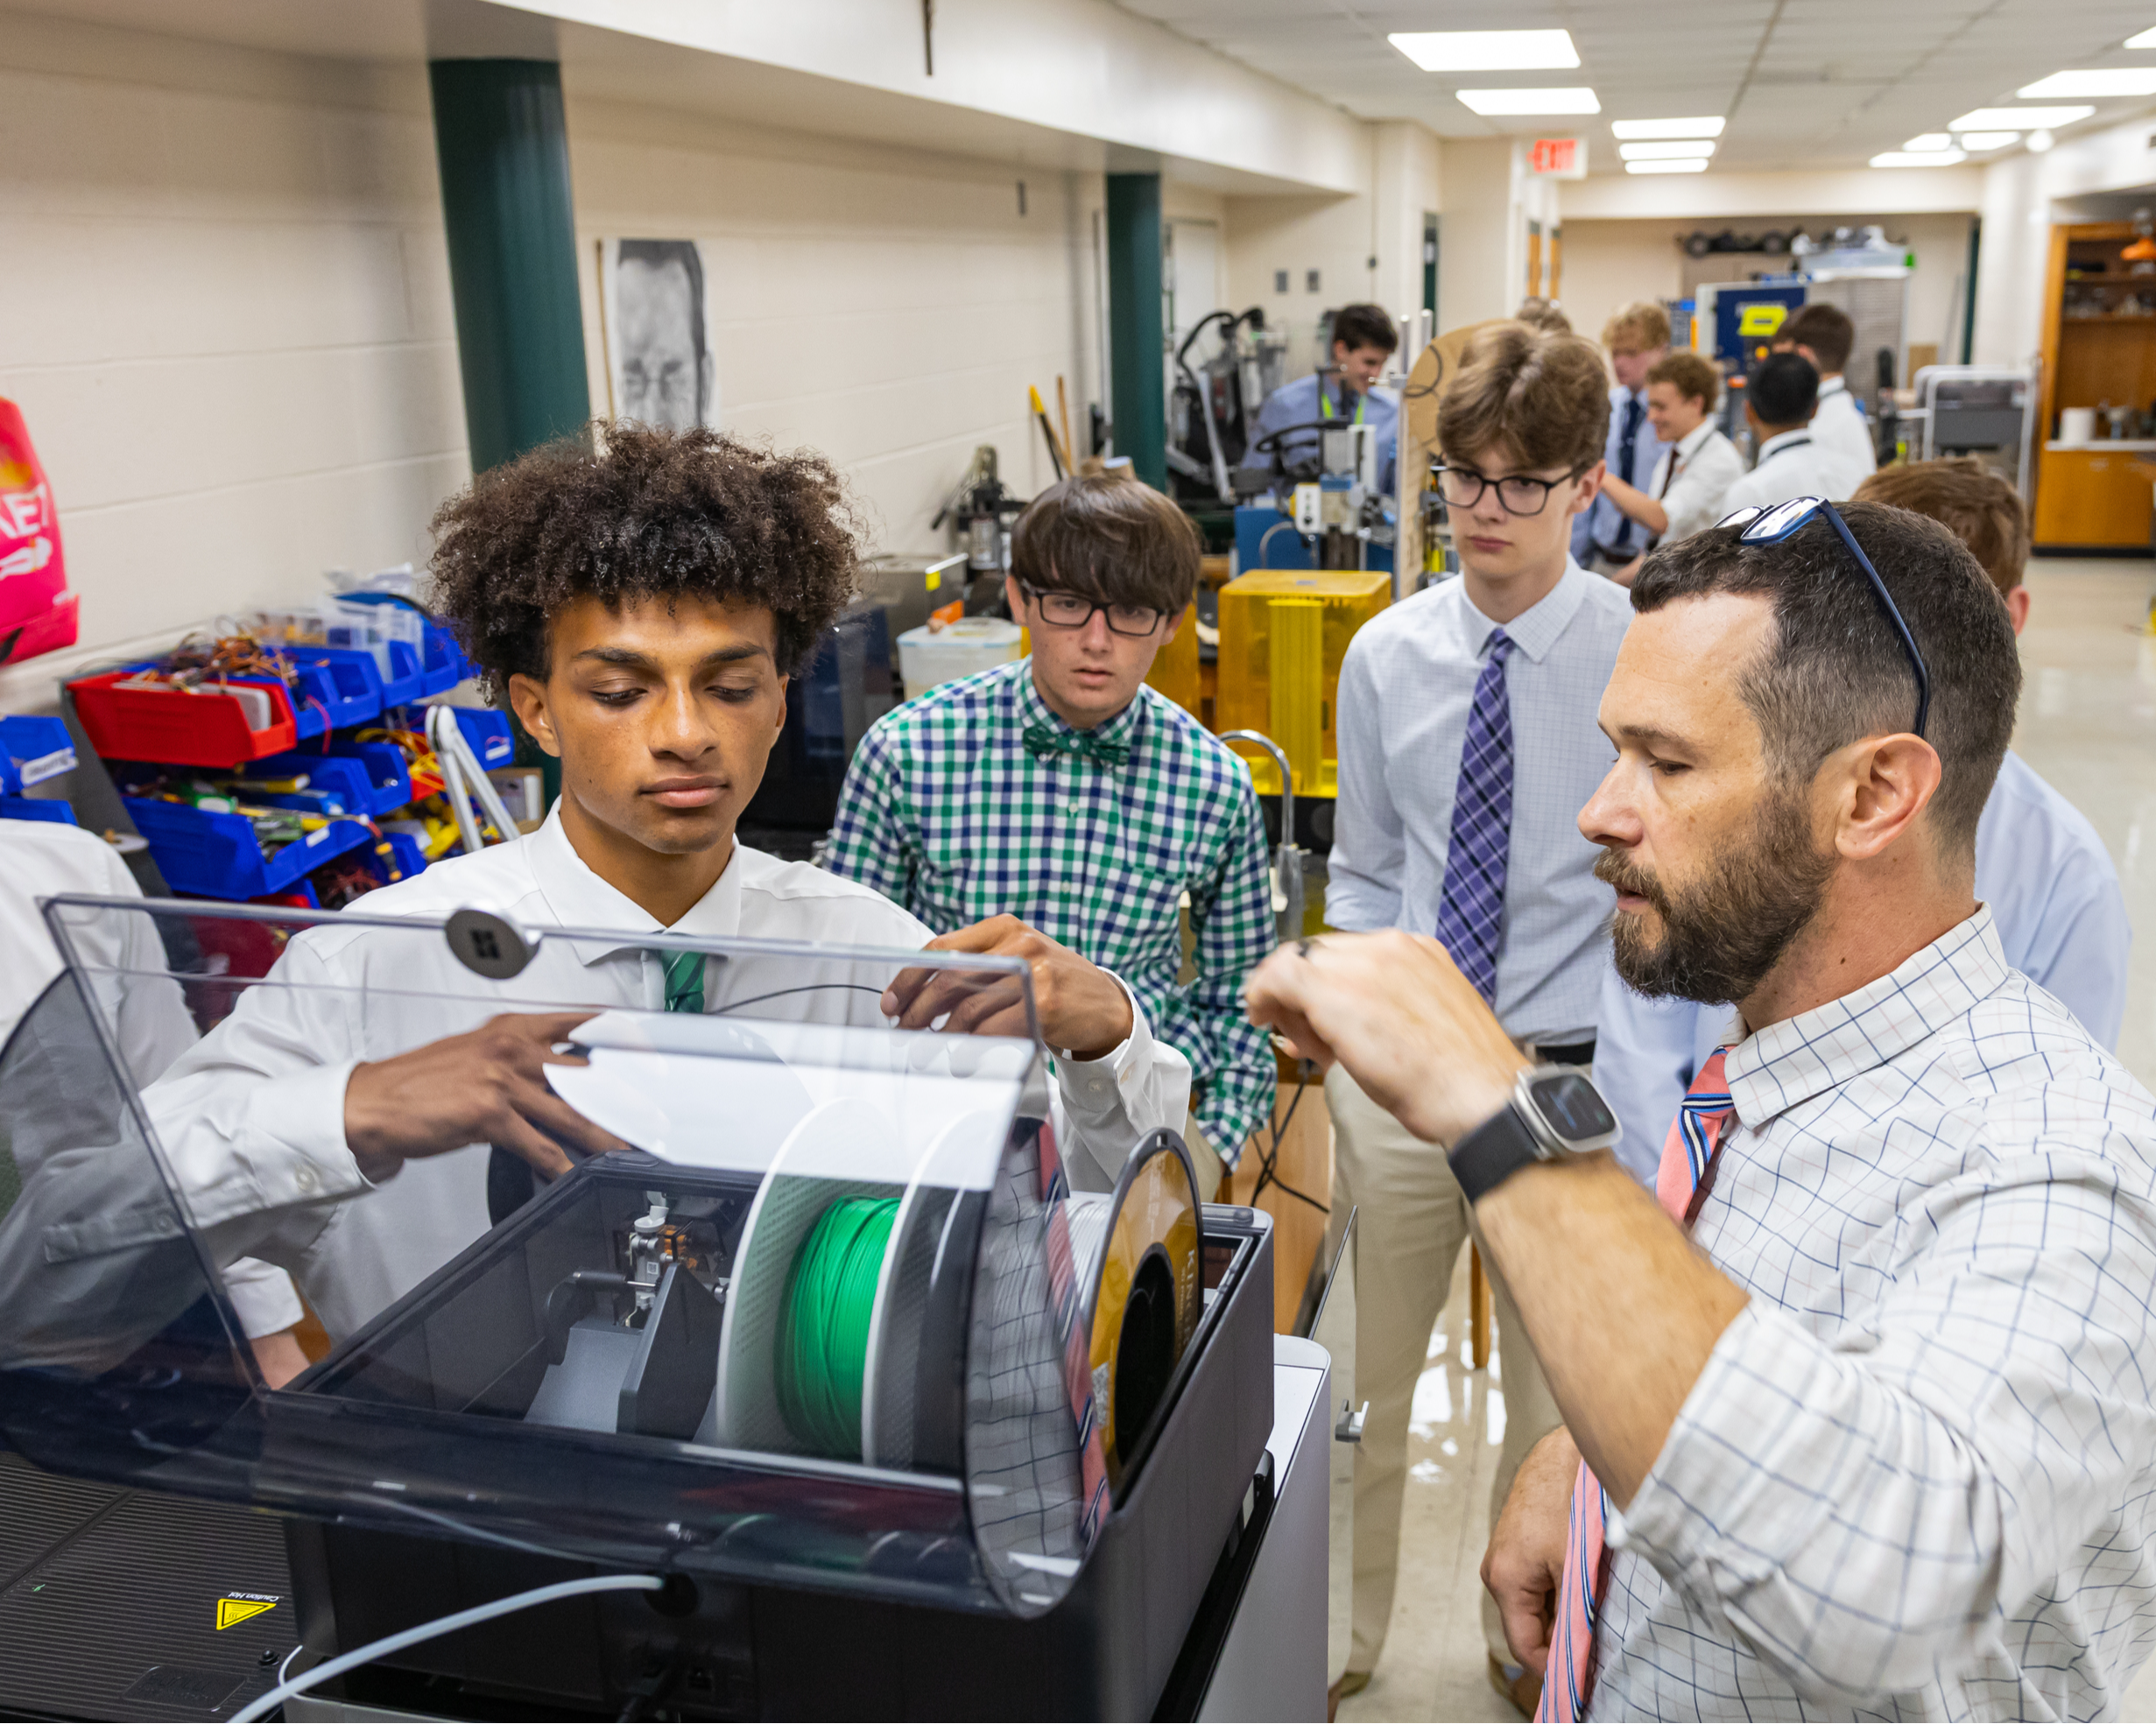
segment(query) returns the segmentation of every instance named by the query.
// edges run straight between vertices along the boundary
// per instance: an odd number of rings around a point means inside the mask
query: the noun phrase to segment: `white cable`
[[[232,1715],[231,1724],[246,1724],[261,1719],[289,1699],[335,1676],[408,1646],[526,1608],[571,1596],[619,1590],[663,1591],[666,1583],[658,1576],[645,1574],[609,1576],[556,1583],[506,1597],[390,1636],[330,1660],[270,1690]]]

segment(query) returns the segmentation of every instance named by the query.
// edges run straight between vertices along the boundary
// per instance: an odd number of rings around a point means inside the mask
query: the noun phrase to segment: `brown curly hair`
[[[858,524],[841,479],[826,458],[808,451],[777,453],[702,427],[682,431],[619,421],[593,423],[581,435],[551,441],[484,474],[441,505],[433,519],[432,606],[482,670],[490,693],[499,703],[511,675],[547,676],[549,619],[571,600],[588,594],[614,609],[628,600],[687,596],[767,607],[777,619],[777,669],[792,675],[835,621],[856,588]]]

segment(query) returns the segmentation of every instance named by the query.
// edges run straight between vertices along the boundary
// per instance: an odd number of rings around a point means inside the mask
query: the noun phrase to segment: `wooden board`
[[[1307,1083],[1282,1082],[1276,1104],[1275,1118],[1289,1121],[1274,1161],[1278,1183],[1268,1183],[1254,1203],[1275,1221],[1275,1333],[1292,1333],[1305,1288],[1325,1238],[1328,1215],[1281,1188],[1281,1183],[1324,1205],[1331,1204],[1333,1163],[1332,1131],[1322,1082],[1314,1079]],[[1263,1151],[1272,1149],[1272,1131],[1264,1127],[1244,1149],[1238,1168],[1222,1181],[1216,1200],[1249,1206],[1263,1170]]]

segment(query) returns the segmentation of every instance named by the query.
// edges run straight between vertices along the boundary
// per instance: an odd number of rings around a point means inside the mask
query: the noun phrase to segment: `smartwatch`
[[[1608,1149],[1620,1138],[1619,1122],[1587,1074],[1575,1067],[1544,1064],[1520,1073],[1511,1101],[1497,1115],[1462,1136],[1449,1152],[1448,1162],[1470,1206],[1524,1166],[1538,1161],[1558,1161]]]

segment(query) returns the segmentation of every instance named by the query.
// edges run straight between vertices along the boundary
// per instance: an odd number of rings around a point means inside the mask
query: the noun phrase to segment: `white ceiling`
[[[2015,88],[2059,69],[2112,66],[2156,67],[2156,53],[2124,51],[2124,39],[2156,25],[2154,0],[1118,0],[1127,9],[1366,119],[1412,119],[1449,138],[1577,131],[1589,137],[1591,171],[1617,168],[1610,119],[1725,114],[1730,117],[1715,166],[1758,170],[1853,167],[1975,107],[2012,102]],[[1451,74],[1421,72],[1385,39],[1392,31],[1568,28],[1582,60],[1578,71]],[[1476,116],[1453,96],[1455,88],[1566,85],[1591,84],[1603,104],[1600,116],[1543,121]],[[2139,100],[2096,103],[2096,126],[2156,105]]]

